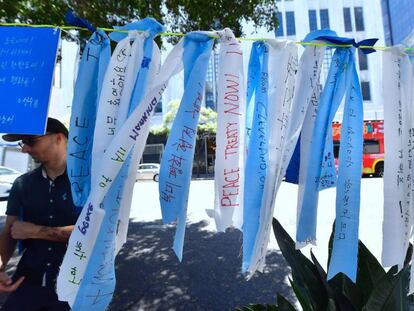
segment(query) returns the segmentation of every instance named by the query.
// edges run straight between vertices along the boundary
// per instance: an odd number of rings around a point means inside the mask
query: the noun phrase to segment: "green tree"
[[[197,129],[197,133],[198,139],[203,136],[208,136],[215,135],[217,126],[217,113],[210,108],[201,107],[199,121]],[[179,108],[180,102],[179,100],[173,100],[167,104],[167,111],[164,115],[163,123],[158,126],[153,126],[150,131],[154,135],[163,135],[168,134],[172,125],[176,115]]]
[[[147,16],[151,16],[166,26],[167,31],[180,32],[186,32],[196,30],[220,29],[224,27],[230,27],[238,37],[243,35],[242,23],[251,22],[257,27],[264,27],[270,31],[276,29],[277,21],[275,16],[276,10],[276,0],[235,0],[231,1],[223,0],[202,1],[198,0],[155,0],[151,1],[129,0],[106,1],[96,0],[87,1],[75,0],[51,0],[47,1],[41,0],[0,0],[0,22],[15,22],[35,24],[54,24],[65,25],[64,15],[68,9],[72,9],[77,15],[86,19],[95,26],[110,28],[115,25],[121,25]],[[167,39],[172,42],[177,41],[177,37],[171,37]]]
[[[201,107],[199,121],[197,128],[197,134],[194,158],[194,166],[198,177],[207,165],[206,160],[207,152],[209,145],[215,147],[215,137],[217,125],[217,113],[210,108]],[[179,100],[173,100],[166,106],[168,107],[167,111],[164,115],[163,123],[159,126],[152,127],[150,131],[152,135],[159,136],[163,136],[167,137],[179,108],[180,102]]]

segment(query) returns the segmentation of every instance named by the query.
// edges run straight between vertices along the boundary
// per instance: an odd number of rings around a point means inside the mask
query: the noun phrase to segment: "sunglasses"
[[[40,136],[36,136],[29,138],[21,140],[18,144],[21,148],[25,145],[32,147],[33,146],[44,137],[50,135],[54,133],[47,133],[44,135]]]

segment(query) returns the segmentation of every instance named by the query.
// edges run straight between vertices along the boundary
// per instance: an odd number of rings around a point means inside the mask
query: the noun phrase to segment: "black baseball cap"
[[[47,121],[46,133],[60,133],[64,134],[67,139],[68,137],[68,130],[63,123],[56,119],[52,118],[49,117]],[[9,142],[19,141],[24,139],[28,139],[38,135],[17,134],[7,134],[2,136],[2,139]]]

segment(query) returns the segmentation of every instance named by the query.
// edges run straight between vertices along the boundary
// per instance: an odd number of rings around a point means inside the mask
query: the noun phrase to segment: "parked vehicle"
[[[141,163],[143,164],[139,164],[137,174],[136,180],[151,180],[151,179],[157,182],[158,182],[159,178],[159,176],[160,164],[156,163]]]
[[[10,190],[15,179],[21,175],[22,175],[22,173],[18,171],[8,167],[0,166],[0,201],[2,201],[7,200]]]
[[[363,147],[363,165],[362,169],[363,175],[374,175],[382,178],[384,171],[384,123],[383,119],[378,121],[364,121],[363,140],[364,138]],[[340,136],[341,124],[336,122],[332,124],[333,134],[334,152],[335,162],[337,165],[337,161],[339,154]]]

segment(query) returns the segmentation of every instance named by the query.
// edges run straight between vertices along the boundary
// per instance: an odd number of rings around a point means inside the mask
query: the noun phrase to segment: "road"
[[[109,310],[224,310],[253,303],[274,303],[278,291],[292,301],[296,301],[288,285],[289,268],[280,253],[273,235],[270,241],[266,270],[262,273],[257,273],[248,282],[241,272],[241,233],[237,230],[228,230],[224,233],[216,233],[214,221],[207,216],[205,210],[213,208],[214,196],[214,180],[194,180],[191,184],[188,211],[188,221],[184,249],[183,262],[179,263],[171,248],[175,230],[174,226],[162,224],[160,207],[158,200],[158,184],[151,181],[141,181],[136,183],[132,202],[130,225],[128,240],[116,260],[117,278],[117,288]],[[361,188],[360,238],[379,259],[381,250],[382,194],[382,179],[372,178],[363,178]],[[317,239],[319,244],[311,248],[321,264],[326,268],[327,254],[327,246],[335,213],[335,189],[321,191],[319,201]],[[283,183],[279,191],[274,214],[292,237],[295,233],[297,185]],[[0,202],[0,212],[4,214],[5,204]],[[309,254],[310,246],[302,250]]]
[[[360,238],[377,258],[380,258],[381,252],[382,221],[383,209],[383,180],[379,178],[363,178],[361,185],[360,232]],[[214,180],[196,180],[191,183],[187,218],[189,223],[206,222],[205,230],[215,232],[215,227],[214,221],[208,217],[205,210],[214,208]],[[318,213],[317,246],[312,246],[313,251],[320,262],[326,266],[327,256],[327,245],[335,216],[335,192],[334,188],[320,191]],[[131,221],[150,221],[161,219],[161,213],[158,198],[158,184],[153,182],[139,182],[135,185],[131,211]],[[274,216],[279,220],[287,232],[294,238],[296,230],[297,185],[282,183],[276,200]],[[275,239],[272,235],[268,249],[279,250]],[[302,251],[307,252],[311,247],[307,247]]]

